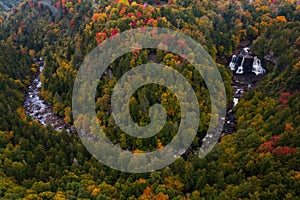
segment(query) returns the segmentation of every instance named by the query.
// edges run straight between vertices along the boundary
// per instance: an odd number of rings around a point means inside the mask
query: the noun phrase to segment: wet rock
[[[26,89],[25,94],[25,99],[23,105],[23,106],[26,110],[26,114],[30,115],[33,119],[37,120],[40,123],[44,125],[50,124],[54,129],[58,131],[62,131],[65,127],[66,128],[68,133],[72,133],[73,129],[64,122],[63,118],[60,117],[53,113],[52,108],[52,106],[39,96],[39,91],[41,88],[40,74],[42,71],[44,67],[43,66],[43,62],[42,58],[40,58],[36,60],[40,67],[38,73],[36,74],[31,82],[30,86]]]
[[[235,114],[233,109],[238,103],[244,93],[250,90],[254,87],[257,82],[261,80],[266,72],[261,66],[260,60],[256,57],[252,55],[249,48],[245,48],[237,55],[233,55],[233,56],[229,65],[230,69],[235,72],[232,79],[232,84],[231,84],[233,91],[232,103],[227,112],[225,120],[226,122],[224,125],[222,132],[222,135],[235,132],[236,130],[236,123]],[[243,63],[248,59],[254,60],[248,64]],[[248,70],[246,66],[251,66]],[[238,70],[240,70],[242,73],[238,73]]]

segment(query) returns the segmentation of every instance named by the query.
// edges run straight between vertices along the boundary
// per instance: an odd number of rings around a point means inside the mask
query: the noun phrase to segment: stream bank
[[[233,75],[232,82],[231,86],[233,90],[233,95],[231,104],[228,106],[226,114],[225,123],[222,132],[222,136],[226,134],[230,134],[236,132],[236,122],[234,108],[237,104],[241,98],[244,93],[254,88],[257,82],[261,80],[264,76],[264,73],[257,73],[258,71],[265,72],[261,69],[258,68],[262,67],[261,62],[257,62],[258,59],[244,52],[240,52],[238,55],[233,55],[232,59],[228,66],[232,69],[238,70],[244,67],[242,71],[245,71],[241,74],[233,70]],[[42,58],[38,58],[35,62],[39,64],[39,69],[33,78],[30,85],[25,92],[25,99],[23,105],[26,110],[26,114],[29,115],[40,123],[44,125],[48,125],[52,126],[55,130],[60,131],[64,129],[69,133],[75,131],[74,127],[66,124],[63,118],[53,113],[53,106],[40,97],[39,93],[41,89],[41,85],[40,75],[44,68],[44,63]],[[243,56],[247,57],[248,60],[253,58],[253,62],[249,62],[244,63],[245,59]],[[249,51],[249,47],[245,50]],[[238,59],[239,55],[242,59]],[[253,71],[254,68],[257,71]]]
[[[44,68],[44,62],[42,58],[36,58],[35,61],[39,66],[39,70],[38,71],[34,76],[31,82],[29,87],[25,90],[25,99],[23,105],[23,106],[26,110],[26,114],[31,116],[34,119],[45,126],[49,125],[53,127],[56,131],[61,131],[65,128],[70,134],[71,130],[71,127],[67,124],[64,122],[63,118],[53,113],[53,106],[49,103],[48,103],[38,95],[41,89],[42,83],[41,85],[40,75]]]
[[[255,87],[257,83],[258,82],[263,79],[264,75],[256,75],[253,73],[247,73],[242,75],[238,74],[234,74],[232,78],[232,82],[231,86],[233,90],[233,94],[232,101],[227,110],[226,114],[225,123],[222,131],[222,135],[229,134],[233,133],[237,131],[237,121],[235,117],[235,113],[234,108],[238,103],[242,97],[244,93],[245,93],[255,88]]]
[[[263,68],[261,60],[254,55],[252,53],[249,47],[241,48],[238,53],[232,56],[231,60],[227,66],[230,67],[233,74],[231,86],[233,90],[232,102],[229,106],[226,113],[225,123],[222,131],[222,135],[229,134],[233,133],[237,131],[237,121],[235,117],[234,107],[238,104],[243,94],[248,91],[253,89],[256,85],[256,83],[263,79],[267,71]]]

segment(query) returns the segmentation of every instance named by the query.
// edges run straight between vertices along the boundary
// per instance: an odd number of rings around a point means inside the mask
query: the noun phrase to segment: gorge
[[[228,107],[224,126],[222,131],[222,135],[233,133],[236,131],[236,121],[234,112],[234,108],[238,103],[243,94],[248,91],[252,89],[256,82],[259,81],[266,72],[266,71],[262,66],[261,60],[255,56],[250,52],[250,48],[246,47],[241,50],[239,54],[233,55],[229,64],[230,69],[233,73],[232,84],[231,84],[233,91],[232,103]],[[63,118],[53,113],[53,106],[42,99],[39,95],[41,88],[41,84],[40,75],[44,68],[44,63],[42,58],[37,58],[36,61],[39,66],[39,70],[34,77],[32,81],[30,86],[26,89],[25,94],[25,100],[23,105],[26,110],[26,113],[39,122],[45,126],[49,125],[53,127],[56,131],[62,131],[64,128],[69,133],[73,132],[75,128],[67,124],[63,119]],[[150,60],[154,60],[151,57]]]
[[[234,108],[238,103],[244,93],[252,89],[255,85],[261,79],[264,74],[266,74],[266,70],[262,67],[262,63],[260,59],[256,56],[252,54],[249,47],[246,47],[241,49],[237,55],[233,55],[229,64],[229,66],[233,74],[232,82],[231,86],[233,90],[232,102],[227,111],[226,120],[223,129],[222,133],[223,135],[236,132],[236,121],[235,117]]]
[[[70,134],[71,130],[71,129],[69,125],[68,125],[64,122],[63,118],[55,114],[54,113],[52,109],[53,108],[51,104],[47,102],[39,96],[39,93],[41,89],[42,84],[40,79],[40,75],[42,72],[44,68],[44,63],[42,58],[36,58],[35,60],[38,65],[39,65],[39,69],[38,71],[34,76],[29,87],[26,89],[25,94],[25,100],[23,104],[23,105],[26,110],[26,114],[31,116],[34,119],[45,126],[49,125],[53,127],[56,131],[61,131],[65,128]]]

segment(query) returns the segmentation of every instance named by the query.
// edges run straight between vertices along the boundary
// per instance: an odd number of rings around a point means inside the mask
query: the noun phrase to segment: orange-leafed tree
[[[287,21],[285,17],[286,16],[278,16],[275,18],[275,22],[282,23],[286,23]]]

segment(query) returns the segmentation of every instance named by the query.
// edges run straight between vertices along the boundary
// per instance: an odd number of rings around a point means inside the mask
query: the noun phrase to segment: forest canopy
[[[299,199],[300,193],[300,100],[299,86],[300,74],[300,2],[283,0],[235,1],[151,0],[147,1],[115,0],[107,1],[67,0],[43,1],[27,0],[10,9],[9,16],[0,13],[0,192],[0,199],[198,199]],[[171,165],[160,170],[142,174],[130,174],[111,169],[98,161],[88,152],[76,134],[68,134],[66,130],[59,132],[50,126],[43,126],[26,114],[23,104],[25,90],[37,70],[34,58],[43,56],[45,67],[41,75],[42,86],[40,94],[45,100],[53,105],[53,112],[64,118],[66,123],[72,124],[71,102],[73,84],[79,68],[88,53],[106,39],[126,30],[145,26],[167,28],[178,31],[191,37],[202,45],[216,62],[223,78],[228,96],[227,102],[231,102],[231,73],[227,65],[232,55],[236,53],[243,43],[250,44],[254,53],[264,60],[268,73],[256,87],[245,94],[235,108],[238,131],[224,136],[208,156],[199,160],[194,154],[206,132],[210,118],[210,103],[207,89],[203,80],[186,60],[172,53],[159,50],[147,49],[127,53],[111,64],[109,75],[104,77],[99,81],[95,103],[97,116],[109,139],[123,148],[139,152],[164,148],[176,132],[181,117],[176,97],[168,89],[158,86],[146,86],[137,91],[130,100],[131,115],[134,121],[141,125],[149,123],[148,108],[156,102],[163,104],[168,112],[167,124],[162,132],[150,140],[137,139],[129,136],[120,131],[113,122],[109,103],[114,85],[122,74],[132,68],[149,61],[163,63],[176,69],[191,82],[196,91],[201,111],[201,123],[191,149]]]

